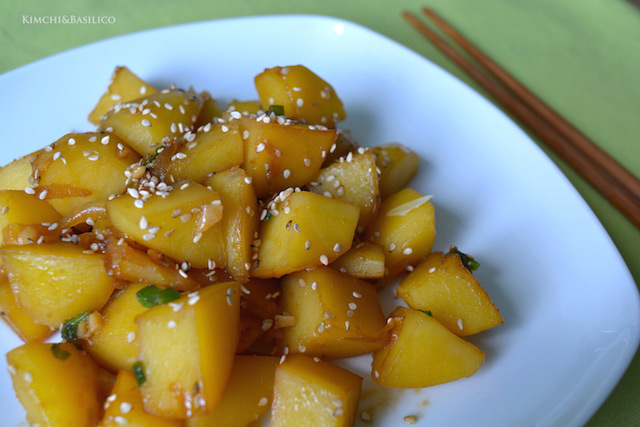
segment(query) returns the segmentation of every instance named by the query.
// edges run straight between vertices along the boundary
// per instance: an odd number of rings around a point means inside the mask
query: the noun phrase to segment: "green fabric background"
[[[480,47],[635,174],[640,175],[640,10],[625,0],[430,0],[247,0],[217,1],[113,0],[109,1],[37,0],[2,0],[0,4],[0,73],[70,48],[117,35],[187,22],[251,15],[304,13],[335,16],[362,24],[407,46],[470,83],[453,65],[403,21],[400,11],[409,10],[418,13],[422,5],[432,6]],[[640,232],[566,165],[551,155],[596,213],[621,252],[636,282],[640,284]],[[590,422],[589,426],[640,426],[640,358],[638,354],[613,393]],[[29,25],[22,22],[25,15],[39,16],[74,15],[114,16],[117,23],[102,25]]]

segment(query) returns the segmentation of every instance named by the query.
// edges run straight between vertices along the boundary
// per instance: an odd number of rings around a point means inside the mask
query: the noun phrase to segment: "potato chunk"
[[[236,356],[230,378],[220,402],[210,414],[194,417],[187,420],[186,427],[208,427],[247,426],[261,418],[270,409],[273,392],[276,367],[278,363],[279,357],[257,356]]]
[[[281,124],[276,121],[259,120],[248,117],[242,117],[238,121],[244,142],[245,159],[243,164],[243,168],[251,178],[258,197],[262,198],[272,193],[291,187],[306,185],[319,171],[327,151],[333,146],[337,137],[337,132],[332,130],[322,130],[302,125],[290,124]]]
[[[502,316],[486,292],[468,268],[464,266],[459,255],[454,253],[450,253],[446,255],[441,252],[434,252],[427,257],[414,271],[407,276],[397,288],[396,292],[409,306],[415,309],[431,311],[433,317],[458,336],[467,336],[486,330],[503,323]]]
[[[106,114],[109,108],[121,102],[129,102],[144,96],[154,94],[157,90],[133,73],[127,67],[119,66],[115,68],[105,94],[103,94],[93,111],[90,113],[88,118],[90,122],[96,125],[100,122],[101,118]]]
[[[11,284],[14,293],[20,306],[35,322],[52,327],[59,327],[64,321],[85,311],[89,312],[99,310],[108,300],[114,288],[114,280],[106,274],[102,255],[85,252],[81,247],[66,243],[52,243],[39,245],[9,246],[0,249]]]
[[[276,67],[268,69],[255,77],[255,83],[262,105],[266,108],[272,105],[280,105],[284,107],[284,113],[287,117],[304,123],[332,127],[338,122],[345,119],[346,115],[342,102],[337,96],[333,87],[309,69],[301,65],[296,65],[285,67]]]
[[[179,262],[188,261],[193,267],[204,268],[208,266],[209,260],[213,260],[221,268],[225,267],[226,257],[220,221],[221,217],[213,214],[223,212],[219,194],[197,183],[176,183],[174,188],[166,197],[152,196],[139,208],[135,205],[141,201],[128,194],[107,202],[107,212],[114,227],[142,245],[155,249]]]
[[[39,343],[28,343],[7,353],[7,362],[16,394],[27,413],[27,419],[31,426],[50,427],[94,427],[99,420],[101,409],[98,397],[98,367],[90,358],[70,343],[51,344]]]
[[[354,155],[348,153],[342,162],[337,162],[321,170],[319,174],[313,179],[313,183],[310,187],[313,192],[330,195],[334,198],[345,201],[354,205],[360,209],[360,215],[358,225],[360,232],[367,226],[379,208],[380,196],[378,188],[378,178],[373,154],[367,151]]]
[[[46,326],[35,323],[32,318],[27,315],[17,304],[9,283],[6,279],[0,276],[0,316],[8,325],[24,342],[39,342],[44,340],[52,334],[54,330]]]
[[[295,317],[295,325],[284,329],[283,345],[287,346],[290,353],[303,353],[313,356],[325,356],[333,358],[349,357],[367,353],[383,347],[382,332],[386,322],[380,306],[375,288],[370,284],[324,266],[320,266],[314,269],[296,272],[283,278],[281,304],[283,311]]]
[[[183,418],[207,413],[215,408],[221,398],[230,374],[238,341],[239,297],[239,282],[227,282],[212,285],[182,297],[170,305],[157,305],[138,317],[138,325],[140,348],[140,360],[147,380],[141,387],[146,411],[153,414],[176,418]]]
[[[105,405],[105,413],[100,427],[118,427],[125,425],[132,427],[183,427],[183,421],[153,415],[145,412],[142,396],[135,377],[131,372],[125,371],[119,371],[112,391]]]
[[[31,184],[29,180],[32,174],[32,161],[35,157],[37,153],[35,153],[19,158],[0,168],[0,190],[23,190]]]
[[[192,91],[185,91],[178,89],[159,92],[127,103],[114,106],[100,122],[100,127],[105,130],[109,129],[126,142],[142,156],[154,154],[158,148],[180,137],[193,130],[198,115],[202,106],[202,98]]]
[[[411,388],[426,387],[452,381],[473,375],[484,361],[484,353],[472,344],[454,334],[426,313],[403,307],[399,307],[391,313],[392,324],[391,335],[387,346],[373,354],[372,373],[374,380],[382,386],[398,388]]]
[[[39,225],[43,223],[55,223],[62,217],[47,201],[41,200],[34,195],[28,194],[20,190],[0,190],[0,233],[10,224],[19,224],[28,225],[30,224]],[[2,234],[0,234],[0,242],[3,242]]]
[[[212,176],[206,183],[215,191],[220,193],[224,210],[222,221],[222,229],[225,243],[227,259],[227,270],[235,280],[245,281],[249,279],[252,253],[251,247],[259,222],[259,215],[256,194],[250,180],[244,170],[240,168],[235,168],[230,170],[218,173]]]
[[[380,195],[384,199],[406,187],[417,172],[419,164],[419,158],[417,154],[408,148],[398,143],[391,143],[372,147],[371,149],[376,158],[376,164],[380,173],[379,181]]]
[[[423,196],[412,189],[406,188],[383,201],[378,214],[362,235],[362,240],[381,245],[384,249],[386,267],[388,271],[383,280],[389,280],[399,274],[409,266],[416,265],[419,261],[430,253],[436,236],[434,207],[429,200],[430,196]]]
[[[285,274],[321,264],[326,265],[347,251],[351,246],[359,215],[358,208],[348,203],[309,192],[292,192],[285,198],[283,193],[277,200],[284,199],[267,214],[271,218],[262,222],[259,234],[260,243],[258,255],[258,265],[252,275],[261,278],[280,277]]]
[[[147,284],[130,284],[126,289],[115,294],[101,311],[104,323],[102,329],[94,333],[90,338],[83,342],[83,348],[99,363],[112,371],[125,370],[131,371],[133,365],[137,360],[139,351],[138,336],[138,328],[135,322],[136,317],[148,310],[136,299],[136,293]]]
[[[344,369],[323,361],[318,360],[302,355],[292,355],[276,368],[276,373],[274,391],[274,401],[271,420],[271,427],[313,427],[317,426],[330,427],[346,427],[354,425],[361,388],[362,378]]]
[[[383,248],[376,244],[365,242],[360,242],[355,245],[347,252],[334,261],[330,266],[338,271],[349,274],[360,279],[378,279],[383,277],[385,272],[385,257]]]
[[[79,206],[94,201],[107,199],[110,195],[122,193],[126,187],[126,178],[124,174],[130,164],[138,161],[139,156],[120,141],[116,136],[97,133],[76,133],[63,136],[51,146],[52,150],[43,150],[33,161],[33,177],[37,184],[35,192],[38,197],[46,199],[61,215],[67,215]]]

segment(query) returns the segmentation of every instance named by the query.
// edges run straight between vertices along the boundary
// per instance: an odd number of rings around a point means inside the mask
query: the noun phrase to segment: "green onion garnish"
[[[180,294],[178,290],[171,288],[162,289],[153,285],[149,285],[139,290],[136,294],[137,299],[141,305],[147,308],[150,308],[156,305],[166,304],[179,298],[180,298]]]
[[[62,326],[61,331],[62,338],[68,341],[74,341],[78,339],[77,335],[77,331],[79,323],[86,318],[89,314],[89,312],[82,312],[82,313],[65,321]]]
[[[268,110],[267,112],[270,114],[270,113],[274,113],[276,115],[281,116],[279,115],[284,115],[284,107],[281,105],[271,105]]]
[[[431,317],[433,317],[433,315],[431,311],[427,310],[417,310],[424,313]]]
[[[136,379],[138,386],[140,386],[146,382],[146,377],[142,363],[138,361],[133,364],[133,373]]]
[[[63,361],[64,361],[72,354],[67,351],[61,348],[59,344],[54,344],[51,346],[51,350],[55,358],[59,359]]]
[[[456,246],[450,246],[450,250],[449,250],[448,254],[457,254],[461,260],[463,265],[470,271],[474,271],[478,269],[480,265],[477,261],[475,261],[473,257],[467,254],[463,253],[458,250]]]

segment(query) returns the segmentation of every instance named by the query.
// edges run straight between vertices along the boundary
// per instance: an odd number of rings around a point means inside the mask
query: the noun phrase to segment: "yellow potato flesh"
[[[89,115],[89,121],[94,124],[97,125],[110,108],[120,102],[129,102],[146,95],[155,94],[157,90],[130,71],[127,67],[119,66],[115,68],[106,92],[102,96],[95,108]]]
[[[64,321],[85,311],[89,312],[99,310],[106,303],[114,288],[114,280],[106,274],[102,255],[93,253],[85,253],[81,247],[67,243],[54,243],[41,245],[9,246],[0,249],[11,284],[14,293],[20,306],[37,323],[52,327],[59,327]]]
[[[261,222],[259,234],[260,244],[258,254],[259,263],[252,275],[261,278],[280,277],[285,274],[321,264],[327,264],[346,252],[351,246],[359,215],[358,208],[348,203],[305,191],[291,193],[277,208],[278,215],[272,215],[269,220]]]
[[[390,341],[382,350],[373,353],[372,376],[377,383],[385,387],[404,388],[426,387],[452,381],[473,375],[484,362],[484,353],[472,344],[454,334],[428,314],[405,307],[399,307],[389,316],[394,320]]]
[[[61,215],[67,215],[79,206],[91,202],[106,199],[110,196],[122,193],[126,187],[126,178],[124,173],[128,166],[137,161],[140,157],[115,136],[96,133],[67,134],[54,143],[51,150],[42,150],[33,162],[34,178],[38,178],[38,184],[35,190],[37,196],[46,199]]]
[[[287,346],[290,353],[302,353],[313,356],[324,356],[332,358],[349,357],[368,353],[383,347],[382,331],[386,322],[380,306],[375,288],[370,284],[329,268],[320,266],[316,268],[297,272],[282,278],[282,293],[281,304],[282,310],[295,318],[295,326],[285,328],[282,343]]]
[[[270,409],[272,400],[276,367],[279,361],[279,357],[257,356],[235,356],[233,368],[222,398],[219,403],[210,414],[189,418],[186,423],[186,427],[208,427],[247,426],[261,418]]]
[[[102,420],[101,427],[118,427],[125,425],[132,427],[181,427],[185,424],[182,420],[178,420],[157,416],[147,413],[144,409],[144,405],[141,393],[134,376],[131,372],[125,371],[119,371],[110,396],[105,404],[105,412]]]
[[[32,168],[31,161],[35,158],[36,153],[19,158],[0,168],[0,190],[23,190],[30,185],[29,179],[32,173]]]
[[[307,68],[301,65],[295,65],[286,67],[276,67],[266,70],[255,77],[255,83],[262,105],[266,108],[272,105],[280,105],[284,107],[284,113],[287,117],[304,123],[332,127],[338,122],[345,119],[346,115],[343,105],[332,86]]]
[[[376,160],[376,164],[380,173],[379,180],[380,195],[384,199],[399,191],[408,185],[417,172],[419,164],[419,158],[417,154],[408,148],[398,143],[391,143],[372,147],[371,149],[375,156]]]
[[[436,251],[429,256],[411,273],[405,278],[397,288],[397,293],[411,308],[430,311],[437,320],[458,336],[469,336],[504,323],[500,313],[478,281],[473,275],[462,263],[460,257],[456,254],[444,254]]]
[[[385,257],[383,248],[376,244],[365,242],[360,242],[355,245],[347,252],[334,261],[330,266],[339,271],[361,279],[374,279],[383,278],[385,271]]]
[[[193,267],[204,268],[208,266],[209,260],[213,260],[221,268],[225,267],[226,257],[220,221],[203,231],[198,231],[198,216],[209,206],[221,205],[219,194],[197,183],[178,183],[167,197],[153,196],[147,200],[142,208],[135,207],[136,199],[128,194],[107,202],[107,210],[110,220],[115,228],[124,233],[141,245],[157,250],[179,262],[188,261]]]
[[[148,310],[140,304],[135,294],[147,284],[130,284],[126,289],[116,294],[105,306],[101,311],[104,323],[103,327],[83,342],[83,348],[97,361],[103,366],[114,372],[121,370],[131,371],[139,352],[138,329],[135,318]]]
[[[362,378],[346,370],[323,361],[302,355],[291,355],[277,367],[275,376],[274,397],[270,427],[314,427],[318,426],[329,427],[348,427],[354,424],[361,388]]]
[[[243,169],[235,168],[230,170],[218,173],[212,176],[206,183],[215,191],[219,191],[224,209],[221,225],[225,243],[227,259],[227,270],[235,280],[247,281],[249,277],[252,258],[251,245],[258,228],[259,216],[257,201],[255,190]]]
[[[24,342],[39,342],[44,340],[52,334],[53,330],[47,326],[35,323],[32,318],[27,315],[17,304],[9,283],[6,279],[0,276],[0,316]]]
[[[21,190],[0,190],[0,233],[4,228],[10,224],[21,224],[25,225],[32,224],[40,224],[44,223],[49,224],[55,223],[62,217],[46,200],[41,200],[34,195],[28,194]],[[0,242],[3,241],[1,233],[0,235]]]
[[[140,358],[147,380],[141,387],[146,412],[174,418],[182,418],[205,414],[214,408],[220,400],[230,374],[238,341],[239,297],[239,282],[226,282],[209,286],[175,301],[170,305],[158,305],[138,317]]]
[[[62,343],[53,345],[42,343],[28,343],[7,353],[7,364],[17,396],[27,413],[27,419],[32,426],[49,427],[92,427],[96,425],[101,413],[101,404],[98,399],[98,367],[90,358],[70,343]]]

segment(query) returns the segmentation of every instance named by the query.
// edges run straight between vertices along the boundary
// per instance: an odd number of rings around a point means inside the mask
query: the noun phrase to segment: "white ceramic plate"
[[[415,53],[359,25],[331,18],[307,16],[249,18],[199,23],[144,32],[100,42],[47,58],[0,76],[0,165],[52,142],[69,131],[92,130],[85,117],[103,93],[115,65],[126,65],[146,80],[161,87],[173,84],[209,91],[221,100],[256,98],[252,77],[268,66],[305,64],[333,85],[344,102],[349,116],[344,124],[364,146],[399,140],[419,153],[422,169],[411,186],[425,194],[434,194],[438,234],[435,249],[444,250],[453,243],[477,258],[482,265],[476,274],[504,316],[506,324],[472,339],[486,354],[486,362],[472,378],[417,391],[373,391],[360,405],[372,413],[375,426],[403,425],[404,415],[418,414],[420,426],[479,426],[582,425],[596,410],[616,384],[634,354],[639,338],[639,301],[637,288],[618,252],[592,212],[557,168],[513,122],[471,89]],[[24,425],[24,412],[15,398],[3,356],[0,363],[0,412],[3,426]],[[0,324],[0,353],[4,354],[21,343],[7,328]],[[368,378],[370,357],[343,362]],[[384,300],[386,310],[396,303],[390,296]],[[370,380],[365,381],[365,390],[374,388]]]

